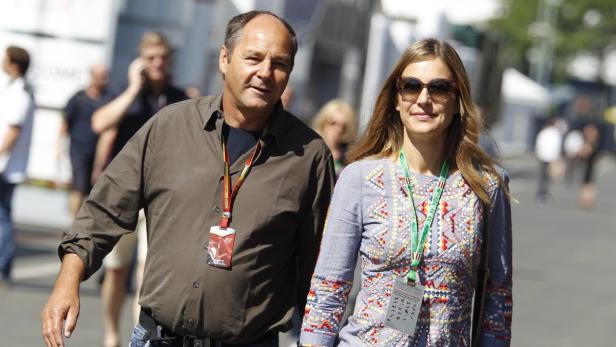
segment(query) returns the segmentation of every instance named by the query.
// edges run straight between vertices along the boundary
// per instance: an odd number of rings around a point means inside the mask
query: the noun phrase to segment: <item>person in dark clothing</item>
[[[101,134],[96,154],[94,176],[98,177],[104,168],[121,150],[135,133],[156,113],[166,106],[188,98],[184,91],[170,83],[169,64],[171,49],[166,37],[157,32],[145,32],[142,37],[139,46],[139,55],[129,66],[127,88],[113,100],[96,111],[93,116],[91,126],[94,131]],[[145,231],[145,220],[141,217],[137,227],[137,232],[123,237],[104,261],[105,273],[101,291],[103,304],[105,328],[104,347],[120,346],[119,320],[122,306],[127,289],[125,283],[130,271],[134,253],[138,250],[135,278],[136,290],[140,287],[146,250]],[[138,295],[135,295],[133,306],[134,320],[138,318]]]
[[[585,166],[581,189],[578,201],[578,206],[583,209],[590,209],[595,206],[596,198],[596,192],[594,174],[594,168],[599,154],[600,134],[599,128],[594,124],[590,123],[585,125],[582,131],[584,140],[581,150],[579,152],[579,156],[583,161]]]
[[[294,31],[283,19],[267,11],[251,11],[232,18],[228,24],[224,45],[220,48],[219,69],[223,77],[223,94],[189,100],[166,107],[144,125],[119,153],[97,182],[73,226],[65,233],[59,249],[62,265],[55,287],[42,313],[43,335],[47,346],[58,346],[74,330],[79,309],[79,284],[100,267],[103,258],[122,235],[129,234],[137,223],[138,210],[144,208],[147,220],[148,250],[140,302],[142,309],[131,338],[130,346],[238,346],[249,347],[278,346],[278,332],[290,330],[294,310],[304,308],[335,177],[332,156],[323,140],[305,124],[284,109],[280,100],[292,70],[297,43]]]
[[[65,152],[65,142],[68,136],[70,140],[69,154],[72,172],[71,192],[69,198],[69,208],[72,216],[76,215],[84,199],[90,192],[92,185],[92,174],[98,136],[91,128],[91,119],[93,114],[98,108],[112,100],[116,96],[108,87],[109,69],[103,64],[95,64],[90,69],[90,81],[87,87],[79,91],[69,99],[64,111],[65,117],[62,122],[58,140],[58,156],[63,156]]]

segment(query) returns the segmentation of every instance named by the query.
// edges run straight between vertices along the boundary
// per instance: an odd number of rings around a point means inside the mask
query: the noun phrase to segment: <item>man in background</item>
[[[11,271],[15,248],[15,239],[11,216],[12,199],[15,186],[25,180],[34,112],[35,107],[33,95],[25,79],[26,73],[30,64],[30,56],[25,49],[10,45],[6,50],[2,63],[2,69],[9,77],[9,83],[0,93],[0,272],[1,276],[0,286],[5,286],[9,284],[11,279]]]
[[[109,71],[105,65],[99,63],[93,65],[90,69],[90,80],[87,87],[79,91],[70,98],[65,108],[65,117],[61,125],[58,140],[58,153],[60,158],[65,155],[65,144],[67,137],[70,138],[69,154],[72,171],[72,178],[71,191],[69,197],[69,208],[72,216],[76,215],[84,199],[90,192],[93,182],[92,174],[98,135],[92,131],[91,124],[92,115],[98,108],[112,100],[116,96],[108,89]]]
[[[94,176],[98,176],[104,168],[121,150],[129,140],[151,117],[165,106],[187,99],[185,92],[172,84],[169,69],[171,47],[165,36],[157,32],[147,32],[142,35],[138,48],[139,56],[133,60],[128,69],[128,87],[112,101],[98,109],[92,117],[92,130],[100,135],[94,167]],[[126,235],[120,240],[113,250],[104,260],[105,273],[101,294],[103,302],[105,333],[103,347],[112,347],[120,345],[119,323],[121,310],[127,291],[126,284],[134,254],[137,248],[137,263],[135,269],[135,298],[133,304],[134,319],[138,319],[138,296],[146,250],[146,231],[145,220],[142,213],[137,228],[137,232]]]
[[[540,163],[540,168],[536,199],[538,206],[542,207],[546,207],[552,200],[549,190],[550,180],[550,166],[555,164],[561,158],[562,146],[562,131],[557,127],[556,120],[552,118],[547,120],[544,126],[537,135],[535,145],[535,154]]]

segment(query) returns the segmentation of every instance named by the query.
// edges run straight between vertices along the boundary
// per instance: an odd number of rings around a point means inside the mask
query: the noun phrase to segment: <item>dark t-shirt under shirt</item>
[[[260,135],[261,131],[250,132],[242,129],[234,128],[229,126],[225,123],[223,126],[223,131],[227,137],[227,148],[231,165],[240,157],[245,153],[255,146],[256,142]]]

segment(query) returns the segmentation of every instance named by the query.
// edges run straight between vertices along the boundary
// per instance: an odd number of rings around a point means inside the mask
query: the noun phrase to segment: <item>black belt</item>
[[[140,312],[139,323],[148,333],[148,338],[152,347],[162,346],[167,347],[219,347],[234,346],[241,347],[243,344],[234,345],[228,344],[212,338],[206,337],[201,337],[189,335],[180,336],[172,333],[158,324],[143,308]],[[245,345],[249,345],[253,343],[263,342],[267,340],[274,341],[274,333],[268,331],[264,336],[253,342]]]

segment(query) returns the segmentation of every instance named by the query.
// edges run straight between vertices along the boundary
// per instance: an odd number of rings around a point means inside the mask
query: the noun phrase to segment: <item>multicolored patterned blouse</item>
[[[333,346],[338,335],[340,346],[468,346],[470,342],[470,330],[473,292],[477,281],[477,272],[480,256],[483,205],[458,171],[449,175],[425,246],[423,260],[419,270],[419,278],[426,289],[415,334],[411,336],[383,325],[395,278],[405,276],[411,262],[409,249],[412,206],[401,166],[387,159],[366,159],[352,164],[345,168],[338,180],[330,208],[317,265],[312,280],[300,338],[301,343],[319,346]],[[486,174],[484,178],[489,186],[493,204],[489,212],[490,230],[489,260],[491,275],[488,283],[481,339],[481,346],[509,346],[511,333],[512,293],[511,216],[509,200],[495,178]],[[421,231],[438,176],[411,174],[414,188],[413,196],[417,209],[418,223]],[[361,286],[352,315],[345,326],[340,329],[340,321],[348,299],[358,254],[361,262]],[[506,183],[509,178],[503,173]]]

